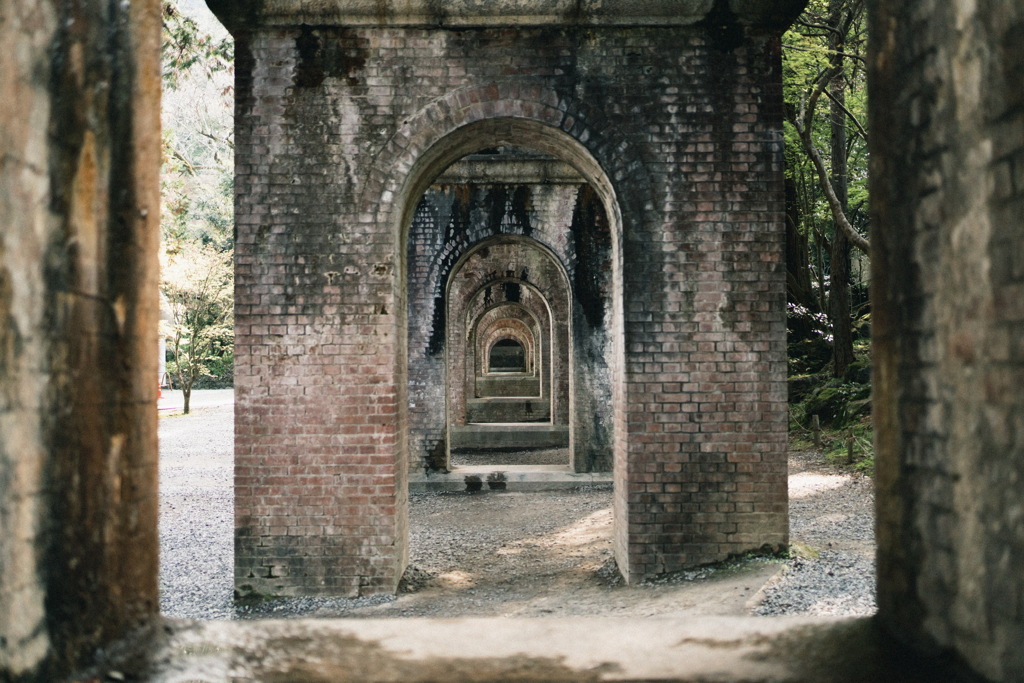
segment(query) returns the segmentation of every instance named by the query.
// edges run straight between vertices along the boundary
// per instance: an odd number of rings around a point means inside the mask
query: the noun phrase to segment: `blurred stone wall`
[[[58,680],[86,657],[157,613],[156,384],[157,246],[159,239],[160,78],[159,61],[160,5],[154,0],[120,3],[7,0],[0,6],[0,200],[0,679]]]
[[[1024,87],[1024,5],[1018,2],[918,0],[914,2],[874,2],[871,13],[870,96],[871,100],[874,380],[877,453],[879,606],[882,622],[898,637],[924,649],[950,651],[993,680],[1019,680],[1024,668],[1024,432]]]

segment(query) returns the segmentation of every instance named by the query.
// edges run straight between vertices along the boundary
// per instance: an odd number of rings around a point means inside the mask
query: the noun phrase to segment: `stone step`
[[[421,471],[410,474],[409,491],[415,493],[474,490],[486,491],[538,491],[571,489],[583,486],[612,486],[612,473],[575,473],[568,466],[520,465],[480,465],[455,467],[450,473],[431,472],[428,476]],[[474,477],[481,484],[478,490],[473,482]]]
[[[467,421],[473,423],[508,423],[531,422],[547,422],[550,418],[550,401],[536,398],[523,398],[488,398],[470,399],[467,403]]]
[[[539,397],[541,392],[540,383],[540,378],[535,376],[516,374],[505,375],[497,374],[476,377],[476,392],[479,397]]]
[[[568,446],[569,441],[568,426],[562,425],[523,423],[490,423],[453,426],[451,430],[451,446],[452,450],[510,449],[553,448]]]

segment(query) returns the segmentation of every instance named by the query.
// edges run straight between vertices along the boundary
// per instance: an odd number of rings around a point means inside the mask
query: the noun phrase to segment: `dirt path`
[[[874,610],[871,481],[832,470],[814,454],[794,454],[791,458],[791,538],[802,554],[793,560],[756,560],[678,574],[651,584],[623,586],[612,563],[611,488],[555,492],[484,491],[479,493],[419,494],[411,496],[409,593],[356,599],[303,598],[239,607],[232,602],[231,463],[231,406],[211,406],[189,416],[161,418],[161,607],[168,616],[192,618],[241,618],[311,616],[377,617],[730,615],[763,614],[865,614]]]
[[[561,616],[594,615],[639,616],[680,613],[732,615],[748,614],[747,600],[779,569],[781,563],[761,561],[712,572],[694,572],[659,585],[624,586],[611,564],[611,491],[593,489],[560,493],[530,493],[498,492],[414,496],[411,508],[411,593],[402,593],[395,601],[351,609],[325,605],[317,614],[357,617],[464,616]]]

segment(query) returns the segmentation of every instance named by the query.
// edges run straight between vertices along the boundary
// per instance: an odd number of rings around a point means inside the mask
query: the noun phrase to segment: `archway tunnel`
[[[411,221],[407,241],[410,468],[456,468],[462,455],[471,454],[475,462],[560,464],[576,471],[611,471],[611,378],[612,242],[607,213],[596,191],[574,167],[552,155],[524,147],[507,145],[482,149],[464,156],[437,175],[419,199]]]

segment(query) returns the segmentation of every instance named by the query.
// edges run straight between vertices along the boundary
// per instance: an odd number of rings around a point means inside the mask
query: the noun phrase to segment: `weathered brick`
[[[952,6],[933,0],[922,0],[903,6],[876,3],[872,29],[878,32],[871,87],[873,129],[883,134],[872,138],[872,301],[880,303],[873,314],[879,501],[879,609],[882,624],[902,639],[954,652],[988,679],[1013,681],[1024,668],[1024,658],[1019,649],[1021,576],[1024,547],[1020,533],[1020,487],[1024,457],[1020,417],[1024,409],[1024,345],[1008,341],[1022,338],[1023,290],[1013,258],[1021,254],[1020,208],[1024,199],[1017,163],[1024,151],[1024,103],[1020,95],[1022,54],[1016,34],[1024,21],[1024,9],[1018,2]]]
[[[286,577],[242,577],[251,590],[325,592],[393,589],[405,562],[404,494],[407,474],[444,436],[450,413],[466,403],[466,384],[445,381],[444,353],[458,324],[441,329],[446,279],[457,260],[486,238],[526,232],[523,222],[507,228],[458,219],[458,212],[486,205],[485,193],[517,192],[516,185],[435,185],[424,198],[409,196],[408,173],[425,168],[437,175],[450,145],[468,153],[506,142],[537,149],[572,163],[588,182],[530,186],[522,196],[532,239],[548,248],[570,277],[570,299],[551,313],[560,350],[578,353],[589,339],[622,340],[623,358],[608,340],[594,364],[549,358],[555,417],[576,429],[577,444],[597,446],[598,456],[573,455],[578,469],[614,466],[617,516],[629,509],[630,527],[616,529],[618,561],[630,579],[723,558],[760,545],[786,543],[785,479],[766,477],[785,468],[785,329],[783,316],[781,166],[777,37],[752,33],[743,47],[724,53],[705,28],[593,28],[593,39],[581,44],[562,26],[460,30],[456,42],[442,29],[323,26],[312,30],[323,54],[357,54],[354,62],[311,64],[295,48],[299,27],[254,28],[240,36],[237,96],[238,420],[238,567],[286,549],[295,551]],[[586,213],[608,234],[586,259],[575,253],[587,228],[572,222]],[[724,517],[702,518],[685,505],[654,518],[644,510],[675,504],[687,495]],[[584,315],[577,269],[596,278],[597,313]],[[318,508],[329,486],[344,502],[318,524],[297,508]],[[302,481],[296,473],[331,466],[337,481]],[[739,491],[734,476],[769,480],[765,488]],[[700,531],[667,537],[659,524]],[[483,351],[473,347],[460,362],[472,367]]]

